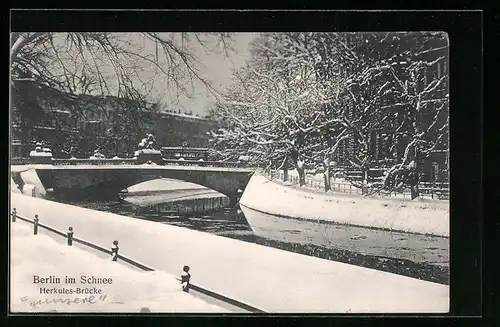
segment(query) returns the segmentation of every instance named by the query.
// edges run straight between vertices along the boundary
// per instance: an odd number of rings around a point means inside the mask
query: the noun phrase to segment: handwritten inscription
[[[83,304],[85,303],[90,304],[94,304],[100,302],[105,301],[107,295],[101,295],[98,297],[91,295],[87,297],[62,298],[49,298],[33,300],[28,298],[30,297],[25,296],[20,299],[22,303],[26,305],[31,309],[37,309],[44,305],[61,303],[62,304],[70,305],[75,304]]]

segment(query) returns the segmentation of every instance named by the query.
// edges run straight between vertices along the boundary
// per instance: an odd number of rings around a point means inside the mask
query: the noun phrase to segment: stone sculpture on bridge
[[[153,134],[148,134],[145,138],[144,137],[138,145],[139,150],[148,149],[153,149],[157,150],[157,145],[156,140]]]
[[[50,149],[46,147],[44,147],[42,142],[37,142],[36,145],[35,149],[30,152],[30,158],[33,163],[41,164],[46,163],[51,163],[52,161],[52,153]]]
[[[138,145],[139,149],[133,154],[137,159],[139,163],[148,163],[163,164],[163,160],[161,152],[157,149],[157,145],[156,140],[153,134],[148,134],[145,138],[144,137]]]
[[[105,159],[106,157],[101,153],[99,149],[97,149],[93,152],[95,153],[89,158],[92,159]]]

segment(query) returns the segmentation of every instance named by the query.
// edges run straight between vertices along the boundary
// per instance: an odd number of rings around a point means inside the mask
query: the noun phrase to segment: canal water
[[[96,210],[118,214],[197,230],[221,236],[303,254],[398,274],[448,285],[449,277],[449,238],[391,232],[367,228],[348,226],[325,222],[313,222],[273,217],[281,222],[274,230],[255,233],[246,220],[245,213],[250,214],[248,208],[226,208],[206,214],[178,214],[158,210],[148,202],[148,197],[143,196],[133,199],[133,204],[119,199],[102,201],[90,200],[77,200],[52,198],[52,200]],[[257,214],[268,220],[270,216],[251,210],[253,220]],[[189,206],[191,200],[186,200],[182,205]],[[154,194],[154,203],[158,202],[158,194]]]

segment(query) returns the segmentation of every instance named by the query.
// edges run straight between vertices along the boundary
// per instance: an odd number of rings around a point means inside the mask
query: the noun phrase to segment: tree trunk
[[[409,181],[408,181],[410,185],[411,199],[412,200],[418,197],[419,195],[418,185],[419,183],[419,176],[417,168],[415,162],[412,162],[410,174],[409,172]]]
[[[419,196],[418,186],[416,185],[412,185],[410,189],[411,195],[411,200],[413,200]]]
[[[305,184],[305,170],[303,162],[299,161],[298,161],[296,165],[299,177],[299,186],[304,186]]]
[[[331,190],[330,172],[329,165],[329,160],[327,159],[323,162],[324,170],[324,188],[325,192],[327,192]]]
[[[288,181],[288,176],[289,164],[288,159],[285,159],[283,166],[283,182],[284,182]]]
[[[363,169],[363,177],[362,190],[362,194],[367,194],[368,192],[368,169],[364,168],[366,169]]]
[[[301,159],[299,155],[299,150],[295,149],[290,153],[290,157],[295,165],[296,168],[299,176],[299,185],[301,186],[305,185],[304,163]]]
[[[305,184],[305,174],[303,166],[302,168],[297,168],[298,173],[299,177],[299,186],[304,186]]]

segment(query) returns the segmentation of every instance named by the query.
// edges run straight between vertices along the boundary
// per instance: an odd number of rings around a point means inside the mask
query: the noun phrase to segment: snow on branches
[[[217,136],[218,144],[228,153],[237,149],[240,155],[253,153],[254,163],[274,162],[275,167],[288,169],[288,157],[296,167],[299,160],[307,166],[320,166],[333,159],[346,168],[360,170],[363,174],[363,180],[354,184],[365,189],[395,188],[395,185],[414,187],[419,160],[438,150],[447,149],[448,125],[447,52],[448,42],[446,35],[423,33],[263,33],[252,43],[250,60],[245,68],[236,74],[236,82],[224,101],[218,102],[217,111],[227,124],[225,132]],[[370,168],[386,168],[386,173],[382,181],[369,183]]]
[[[207,51],[221,51],[217,49],[209,49],[209,45],[215,40],[222,45],[222,51],[231,50],[231,36],[227,33],[121,33],[87,32],[57,33],[44,32],[42,33],[11,33],[10,38],[11,80],[13,87],[22,91],[23,82],[30,82],[40,89],[53,92],[54,97],[65,97],[68,102],[75,102],[76,96],[89,95],[101,97],[110,96],[138,101],[152,101],[154,97],[152,91],[160,80],[165,91],[164,96],[170,97],[173,102],[181,95],[193,98],[195,81],[206,87],[209,92],[216,93],[209,80],[200,73],[201,64],[196,54],[196,47],[200,47]]]

